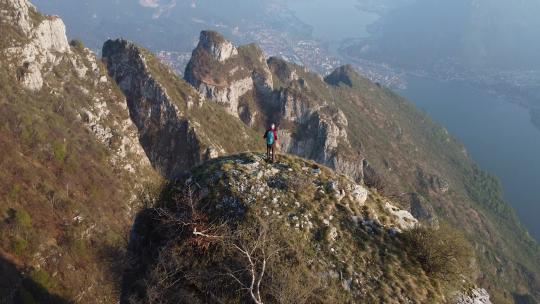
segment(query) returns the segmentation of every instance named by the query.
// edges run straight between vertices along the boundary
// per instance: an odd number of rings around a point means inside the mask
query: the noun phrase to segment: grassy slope
[[[368,158],[378,168],[392,167],[383,174],[391,181],[400,184],[400,189],[407,191],[418,191],[428,198],[440,215],[455,225],[465,228],[476,243],[482,269],[487,277],[481,279],[489,288],[496,302],[509,301],[512,297],[508,292],[538,292],[540,285],[537,277],[540,272],[540,252],[538,244],[526,233],[510,206],[503,201],[499,183],[494,178],[480,170],[466,154],[463,145],[453,138],[443,129],[405,100],[387,89],[381,88],[365,79],[356,77],[351,88],[343,84],[332,90],[335,103],[347,114],[350,126],[350,138],[358,147],[362,143]],[[445,194],[430,194],[418,189],[415,172],[418,167],[422,167],[441,176],[450,182],[450,191]],[[527,273],[533,273],[532,278]]]
[[[114,272],[111,267],[118,261],[126,231],[132,220],[129,202],[134,194],[134,185],[144,182],[134,180],[135,176],[110,164],[111,152],[83,124],[78,115],[82,108],[91,108],[93,96],[105,96],[114,118],[122,121],[128,118],[125,110],[120,110],[120,103],[124,100],[118,89],[108,84],[93,85],[95,79],[78,79],[66,58],[45,77],[46,85],[40,92],[30,92],[21,88],[13,70],[9,68],[10,59],[1,56],[0,73],[0,144],[2,151],[0,162],[0,256],[16,266],[26,279],[22,281],[22,286],[14,285],[19,296],[27,300],[44,301],[50,300],[48,292],[54,293],[67,300],[72,300],[79,295],[82,302],[111,301],[116,297]],[[153,171],[147,171],[144,180],[152,180],[158,178]],[[81,50],[73,48],[77,55],[82,55]],[[88,94],[83,93],[82,88],[89,89]],[[2,27],[2,31],[11,29]]]

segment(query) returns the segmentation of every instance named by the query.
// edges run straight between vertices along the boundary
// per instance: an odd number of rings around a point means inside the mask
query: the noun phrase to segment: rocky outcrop
[[[441,194],[446,193],[449,189],[449,183],[441,177],[435,174],[427,172],[422,168],[418,167],[417,170],[417,181],[421,189],[423,189],[426,193]]]
[[[439,224],[438,218],[433,207],[424,197],[417,193],[406,194],[406,199],[409,203],[409,210],[413,216],[422,222],[436,228]]]
[[[205,50],[216,60],[220,62],[223,62],[232,57],[238,55],[238,51],[236,47],[230,42],[225,39],[215,32],[209,31],[204,31],[200,33],[199,47]]]
[[[5,26],[14,26],[23,33],[27,34],[34,26],[30,13],[33,11],[35,14],[36,10],[35,8],[31,3],[26,0],[0,0],[0,22]]]
[[[126,96],[131,118],[138,129],[140,141],[153,166],[166,177],[173,178],[184,171],[201,162],[213,153],[207,148],[203,148],[199,139],[190,121],[184,118],[176,103],[168,94],[166,90],[154,77],[149,71],[144,54],[136,45],[124,40],[109,40],[103,45],[103,57],[106,61],[109,72]]]
[[[492,304],[491,299],[490,301],[490,296],[486,290],[481,288],[477,288],[472,290],[466,294],[462,293],[459,293],[455,298],[453,302],[455,304]]]
[[[347,119],[341,110],[337,109],[322,108],[310,114],[303,114],[299,116],[289,116],[293,122],[298,122],[295,133],[283,128],[279,132],[280,136],[279,140],[282,151],[311,159],[328,166],[359,181],[363,178],[364,174],[362,158],[357,154],[350,152],[352,150],[348,141],[346,129],[348,125]],[[302,106],[299,111],[287,111],[284,116],[288,115],[288,113],[298,113],[302,111]]]
[[[175,291],[182,290],[181,297],[190,299],[190,303],[206,303],[205,292],[199,292],[212,287],[208,278],[219,278],[222,285],[241,286],[230,276],[223,276],[223,270],[234,266],[239,255],[233,251],[221,250],[219,245],[234,238],[237,231],[255,232],[270,227],[269,237],[261,241],[260,245],[280,250],[267,270],[272,279],[260,286],[268,294],[274,291],[273,296],[280,294],[286,281],[290,270],[285,259],[306,266],[301,279],[295,278],[289,282],[296,285],[299,280],[313,276],[325,283],[311,289],[304,297],[307,303],[318,303],[317,297],[309,295],[315,291],[327,296],[325,303],[366,303],[384,293],[378,286],[382,280],[390,287],[393,299],[400,303],[414,300],[423,303],[438,299],[438,292],[423,292],[433,289],[429,280],[420,279],[421,270],[412,272],[410,267],[402,267],[404,261],[388,257],[381,261],[374,256],[390,256],[390,250],[402,250],[403,244],[396,235],[412,227],[408,221],[415,221],[408,212],[394,207],[390,202],[344,176],[306,160],[291,156],[281,156],[277,163],[267,163],[262,153],[247,153],[218,158],[202,165],[186,177],[173,183],[165,191],[172,197],[182,197],[181,189],[193,189],[194,198],[191,210],[197,215],[194,219],[203,218],[209,223],[225,223],[226,228],[218,230],[207,229],[204,223],[195,223],[179,201],[168,220],[186,224],[180,230],[170,229],[162,215],[168,213],[169,199],[165,198],[160,207],[143,210],[134,223],[129,242],[129,249],[134,267],[125,273],[121,304],[137,298],[146,303],[145,293],[141,291],[140,281],[149,282],[142,288],[151,288],[160,283],[147,276],[154,270],[158,256],[166,256],[167,266],[176,263],[168,273],[177,273],[180,268],[182,273],[175,277],[175,282],[160,289],[163,294],[160,298],[171,303],[182,302],[177,298],[168,297]],[[231,292],[237,288],[220,288],[212,291],[212,298],[225,303],[231,293],[240,302],[250,302],[245,293]],[[391,268],[400,275],[399,279],[383,276],[383,269]],[[206,235],[220,239],[219,243],[206,243]],[[404,279],[415,284],[415,288],[406,288]],[[221,238],[220,231],[230,231],[230,237]],[[284,272],[272,272],[275,267],[284,267]],[[199,252],[197,244],[205,244],[205,250]],[[199,289],[195,294],[189,286],[197,285]],[[337,289],[334,294],[328,292],[329,285]],[[302,255],[306,247],[311,255]],[[300,303],[293,299],[285,303]],[[176,251],[173,256],[168,255],[172,250]],[[205,275],[188,275],[197,272]],[[288,241],[292,245],[289,253]],[[208,259],[215,263],[204,263]]]
[[[230,114],[240,117],[240,105],[242,97],[250,92],[269,94],[272,90],[272,76],[263,53],[257,45],[246,46],[239,49],[216,32],[204,31],[200,33],[200,40],[198,46],[194,49],[191,60],[188,64],[184,73],[186,81],[196,88],[203,97],[218,103],[224,105]],[[255,113],[257,109],[250,109],[250,113]]]
[[[13,27],[26,38],[20,43],[13,43],[11,47],[1,50],[5,55],[13,59],[14,63],[17,67],[17,77],[24,87],[30,90],[36,91],[41,89],[43,85],[43,73],[50,71],[52,67],[58,65],[61,59],[67,54],[71,53],[70,47],[67,39],[65,26],[62,20],[57,17],[42,17],[36,12],[34,7],[26,0],[3,0],[0,14],[2,22],[4,26]],[[31,18],[33,14],[36,18]]]
[[[253,81],[250,77],[246,77],[248,78],[241,79],[231,82],[229,86],[225,88],[207,83],[201,82],[197,88],[200,93],[206,98],[213,101],[225,106],[229,113],[239,117],[239,106],[240,98],[254,89]]]
[[[310,104],[306,97],[298,93],[291,89],[284,89],[279,91],[278,101],[280,108],[280,120],[283,120],[298,123],[302,123],[306,121],[317,108]]]

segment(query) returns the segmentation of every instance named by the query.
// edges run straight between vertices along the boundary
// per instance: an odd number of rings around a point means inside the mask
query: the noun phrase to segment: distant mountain
[[[539,34],[540,22],[537,17],[540,12],[540,2],[531,0],[517,2],[482,0],[435,1],[427,0],[419,0],[388,12],[372,29],[373,37],[347,49],[347,53],[366,58],[373,58],[406,68],[421,69],[447,68],[454,66],[466,69],[526,69],[540,69],[540,60],[537,55],[540,50],[540,41],[536,38]]]
[[[237,46],[215,31],[202,31],[182,80],[148,50],[124,39],[106,40],[100,60],[79,41],[68,42],[61,18],[41,15],[27,0],[0,0],[0,102],[2,155],[0,181],[0,265],[10,276],[0,278],[0,295],[3,302],[117,302],[121,293],[149,300],[150,291],[186,291],[161,300],[192,303],[225,299],[243,301],[254,297],[234,291],[235,278],[211,288],[202,281],[210,263],[224,259],[232,263],[220,264],[242,283],[248,274],[235,272],[244,260],[210,240],[209,228],[225,228],[234,236],[243,231],[240,226],[259,227],[255,218],[234,217],[253,213],[264,218],[264,210],[280,212],[284,224],[311,212],[317,224],[297,242],[294,226],[279,225],[284,232],[270,242],[290,248],[277,266],[305,271],[318,284],[304,299],[309,302],[341,302],[354,301],[383,302],[395,296],[399,301],[437,299],[448,302],[461,292],[457,303],[468,303],[467,290],[476,300],[488,301],[487,289],[494,303],[511,303],[514,299],[539,298],[539,248],[520,225],[512,209],[504,202],[498,182],[475,165],[459,142],[404,99],[389,90],[365,79],[349,66],[341,67],[325,78],[302,67],[277,58],[267,58],[256,44]],[[433,268],[432,261],[406,248],[424,248],[429,253],[433,244],[465,244],[447,241],[421,242],[425,234],[454,238],[461,229],[474,247],[465,249],[466,261],[451,258],[450,268]],[[267,165],[257,151],[264,150],[263,132],[270,122],[278,124],[279,162]],[[171,266],[182,266],[185,273],[174,273],[170,278],[187,278],[191,281],[162,281],[152,275]],[[283,289],[285,278],[269,269],[276,279],[268,288]],[[182,200],[193,186],[202,200]],[[267,302],[284,302],[267,293],[261,296]],[[310,258],[297,263],[293,260],[301,253]],[[423,228],[414,229],[406,223],[420,222]],[[289,296],[300,296],[304,289],[290,291]],[[172,259],[155,259],[159,252]],[[274,202],[288,205],[269,209]],[[219,210],[232,217],[220,217]],[[175,283],[166,288],[160,282]],[[327,247],[335,239],[336,247]]]

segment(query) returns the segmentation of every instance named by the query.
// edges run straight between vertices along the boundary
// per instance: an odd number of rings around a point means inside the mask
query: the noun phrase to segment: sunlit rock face
[[[194,129],[189,120],[185,119],[177,106],[164,88],[149,71],[144,55],[136,45],[124,40],[109,40],[103,46],[103,56],[107,63],[109,72],[126,96],[131,117],[139,132],[140,140],[152,163],[163,175],[171,178],[180,174],[185,170],[203,161],[207,152],[202,150],[200,142]]]
[[[214,59],[220,62],[223,62],[232,57],[238,55],[238,50],[231,42],[226,40],[215,32],[203,31],[200,36],[199,47],[204,49],[210,53]]]
[[[15,41],[7,48],[1,51],[13,58],[15,63],[18,67],[18,77],[20,82],[28,89],[35,91],[39,90],[44,86],[43,75],[46,70],[50,70],[60,62],[65,55],[70,54],[70,47],[67,39],[65,26],[62,20],[57,17],[44,17],[38,14],[34,6],[27,1],[23,0],[4,0],[0,3],[3,7],[0,11],[1,22],[7,26],[11,26],[26,39],[20,41]]]

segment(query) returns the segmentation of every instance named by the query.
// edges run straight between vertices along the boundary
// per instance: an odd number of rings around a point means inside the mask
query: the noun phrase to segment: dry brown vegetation
[[[407,251],[429,276],[435,278],[444,282],[451,287],[459,286],[463,279],[470,270],[474,257],[474,250],[465,237],[460,231],[445,224],[436,229],[423,227],[417,227],[404,233],[403,238],[406,245]]]

